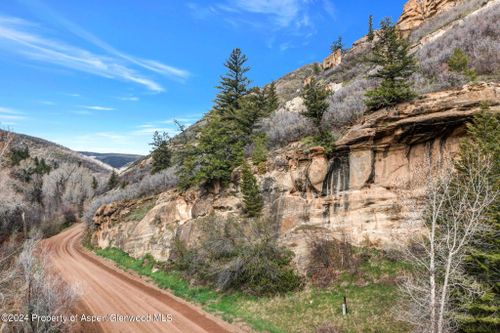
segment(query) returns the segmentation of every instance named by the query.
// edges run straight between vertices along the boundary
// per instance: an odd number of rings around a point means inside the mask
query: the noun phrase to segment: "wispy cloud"
[[[90,111],[86,110],[74,110],[76,111],[71,111],[71,113],[81,115],[90,115],[94,114]]]
[[[99,106],[95,105],[94,105],[82,105],[79,107],[90,110],[103,111],[112,111],[116,109],[112,107]]]
[[[5,125],[13,125],[17,124],[17,121],[23,120],[27,119],[26,118],[22,112],[15,110],[11,108],[4,107],[0,107],[0,124]]]
[[[117,99],[124,101],[132,101],[134,102],[139,101],[139,97],[133,96],[126,96],[124,97],[117,97]]]
[[[268,47],[278,46],[283,51],[293,47],[298,41],[292,42],[292,40],[298,39],[303,40],[309,38],[316,33],[316,28],[314,22],[314,18],[321,16],[325,13],[329,16],[333,15],[335,7],[329,0],[254,0],[250,1],[246,0],[220,0],[219,2],[211,5],[203,5],[202,2],[198,3],[188,3],[188,7],[195,18],[202,19],[210,18],[216,16],[220,17],[225,22],[236,28],[251,28],[265,35],[265,42]],[[276,44],[276,34],[286,39],[279,44]],[[323,5],[317,6],[318,1]]]
[[[141,74],[135,69],[143,69],[176,79],[183,80],[189,77],[189,72],[151,60],[142,59],[122,53],[101,41],[94,36],[86,33],[83,29],[78,31],[79,27],[70,25],[72,32],[80,32],[76,34],[107,52],[107,55],[99,55],[82,48],[73,46],[61,41],[38,34],[33,31],[34,24],[30,22],[14,17],[0,17],[0,48],[7,52],[12,52],[30,59],[89,73],[107,78],[137,83],[155,92],[161,92],[165,89],[157,82]]]
[[[127,54],[117,49],[86,30],[82,27],[64,17],[47,5],[37,0],[21,0],[32,12],[45,19],[62,27],[71,33],[107,52],[109,54],[145,69],[155,72],[162,75],[177,79],[186,80],[191,74],[186,70],[167,65],[155,60],[144,59]]]
[[[227,10],[228,8],[234,12],[238,10],[258,14],[269,15],[277,26],[284,27],[290,26],[297,17],[299,13],[307,1],[297,0],[255,0],[251,1],[245,0],[237,0],[226,3],[224,6],[219,6],[219,8]]]
[[[323,0],[323,6],[324,10],[331,18],[336,19],[337,17],[337,10],[334,4],[329,0]]]

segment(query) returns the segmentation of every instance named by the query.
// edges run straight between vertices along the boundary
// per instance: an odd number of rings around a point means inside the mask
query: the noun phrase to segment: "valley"
[[[27,18],[0,16],[0,47],[20,58],[8,63],[38,77],[24,84],[32,93],[18,98],[18,106],[0,107],[0,314],[21,314],[21,320],[0,320],[0,333],[90,332],[299,333],[489,333],[500,331],[499,209],[500,200],[500,0],[413,0],[383,3],[285,0],[240,2],[127,4],[130,8],[107,4],[98,10],[90,3],[74,3],[79,19],[112,32],[109,38],[152,56],[162,52],[197,72],[124,53],[43,4],[29,10],[51,22],[46,27]],[[331,29],[342,32],[325,51],[318,52],[319,40]],[[169,42],[160,46],[147,36],[158,33],[157,25],[167,27]],[[14,102],[15,89],[17,77],[12,77],[0,102]],[[48,133],[64,145],[23,133]],[[71,321],[33,321],[34,316],[75,319]],[[32,4],[21,4],[6,8],[16,14]],[[352,18],[366,15],[367,22],[353,22]],[[118,22],[106,10],[127,18]],[[42,73],[54,79],[44,87]],[[79,93],[67,90],[79,86]]]

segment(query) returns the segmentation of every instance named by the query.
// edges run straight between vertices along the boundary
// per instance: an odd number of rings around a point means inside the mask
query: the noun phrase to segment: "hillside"
[[[244,318],[255,330],[278,332],[321,332],[322,320],[333,324],[332,331],[410,332],[389,309],[380,310],[380,299],[397,302],[395,290],[400,278],[410,271],[405,265],[402,252],[427,231],[422,211],[426,188],[412,183],[425,168],[430,179],[456,161],[473,119],[487,109],[495,118],[500,112],[500,32],[497,27],[500,17],[500,1],[409,0],[391,36],[415,63],[405,81],[413,90],[410,97],[382,107],[368,107],[367,93],[380,85],[381,79],[374,76],[384,66],[370,62],[383,36],[378,30],[372,39],[364,35],[347,49],[340,48],[321,61],[301,67],[259,89],[251,88],[226,110],[224,96],[218,95],[212,111],[196,124],[171,142],[173,155],[183,161],[151,176],[151,157],[135,161],[120,175],[125,186],[97,198],[86,212],[86,219],[91,233],[90,242],[101,253],[173,290],[185,288],[178,292],[184,297],[215,308],[230,318]],[[311,82],[318,82],[325,90],[326,110],[318,118],[309,116],[306,95],[312,91]],[[338,307],[341,293],[359,296],[354,314],[362,323],[346,320],[327,300],[337,297]],[[274,86],[276,94],[275,108],[268,112],[258,99]],[[278,293],[268,298],[252,298],[262,290],[282,287],[292,294]],[[190,287],[209,286],[207,299],[199,300],[192,296]],[[141,266],[141,262],[153,260],[160,271]],[[305,280],[306,290],[298,292],[297,275]],[[235,48],[229,59],[237,62],[240,50]],[[454,66],[453,58],[459,58],[460,66]],[[292,251],[292,256],[283,255],[281,251]]]
[[[69,224],[77,221],[88,201],[97,194],[107,190],[106,185],[107,177],[113,168],[106,164],[59,145],[46,140],[22,134],[2,131],[0,135],[1,152],[0,157],[0,188],[0,243],[11,234],[22,231],[25,238],[28,230],[37,229],[46,235],[51,235]]]
[[[489,102],[493,111],[498,111],[498,100],[500,75],[498,54],[491,53],[499,47],[498,30],[492,31],[490,25],[498,21],[500,14],[500,1],[441,1],[437,7],[431,7],[424,14],[416,13],[414,0],[407,4],[398,23],[405,36],[415,43],[410,47],[420,67],[413,77],[416,90],[421,96],[412,102],[398,106],[395,111],[388,109],[368,115],[363,101],[365,92],[375,84],[366,74],[374,69],[363,60],[372,49],[365,35],[345,51],[339,64],[330,69],[312,64],[302,67],[275,81],[280,104],[278,110],[258,123],[254,131],[266,134],[269,154],[264,170],[256,171],[265,200],[265,207],[273,220],[280,228],[282,237],[295,246],[294,250],[299,258],[306,257],[304,245],[299,245],[302,230],[319,227],[321,231],[339,235],[339,230],[347,231],[352,242],[356,244],[368,243],[380,246],[397,246],[414,231],[404,226],[405,213],[397,199],[396,181],[404,181],[409,171],[424,158],[426,149],[432,154],[456,151],[459,138],[463,136],[465,124],[478,109],[481,102]],[[120,224],[122,214],[144,202],[113,203],[98,210],[96,216],[91,220],[95,227],[94,240],[100,247],[117,246],[138,257],[150,253],[158,259],[168,260],[172,239],[187,227],[191,234],[198,218],[214,213],[223,215],[242,214],[242,198],[237,182],[232,182],[227,189],[219,193],[217,189],[191,189],[184,193],[174,189],[164,192],[149,205],[144,217],[124,226]],[[331,157],[326,156],[324,147],[313,147],[306,141],[315,133],[302,113],[305,108],[301,94],[307,81],[312,78],[323,80],[331,90],[330,105],[323,119],[337,140]],[[476,81],[484,80],[490,82],[465,85],[467,78],[440,69],[455,48],[463,48],[477,72]],[[143,159],[133,164],[122,174],[133,189],[149,175],[151,159]],[[111,198],[134,199],[125,189],[122,196],[116,193]],[[160,189],[175,183],[175,177],[164,182]],[[196,142],[197,136],[191,134],[185,138],[186,142]],[[235,169],[233,179],[238,179],[240,171]],[[107,203],[114,200],[104,198],[99,203]],[[195,127],[205,126],[202,119]],[[178,136],[174,142],[183,142]]]
[[[143,155],[130,154],[108,153],[98,153],[92,152],[80,151],[79,153],[85,156],[87,156],[104,163],[114,168],[119,169],[128,165],[144,157]]]
[[[76,164],[80,164],[95,173],[109,173],[112,168],[111,166],[77,152],[58,144],[39,138],[23,134],[14,133],[14,139],[12,143],[12,147],[27,147],[33,157],[45,158],[47,160],[71,163]]]

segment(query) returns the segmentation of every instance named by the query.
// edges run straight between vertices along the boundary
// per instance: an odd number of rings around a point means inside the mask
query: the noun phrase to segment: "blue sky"
[[[219,77],[224,71],[223,63],[233,47],[239,47],[247,54],[251,68],[249,75],[253,85],[263,85],[305,64],[320,61],[328,54],[330,43],[341,35],[347,46],[367,32],[367,16],[372,14],[376,23],[386,16],[397,20],[405,0],[220,0],[216,1],[122,0],[87,0],[83,1],[51,0],[10,0],[0,2],[0,126],[53,141],[74,149],[102,152],[147,153],[153,132],[159,130],[175,134],[174,118],[189,126],[210,109]]]

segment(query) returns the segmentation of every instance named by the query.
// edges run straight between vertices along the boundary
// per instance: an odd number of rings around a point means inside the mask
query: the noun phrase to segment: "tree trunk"
[[[437,333],[442,333],[443,331],[444,321],[444,317],[447,295],[447,291],[449,282],[449,278],[453,256],[453,253],[449,253],[446,264],[446,267],[444,279],[443,286],[440,303],[439,318],[438,320]]]

